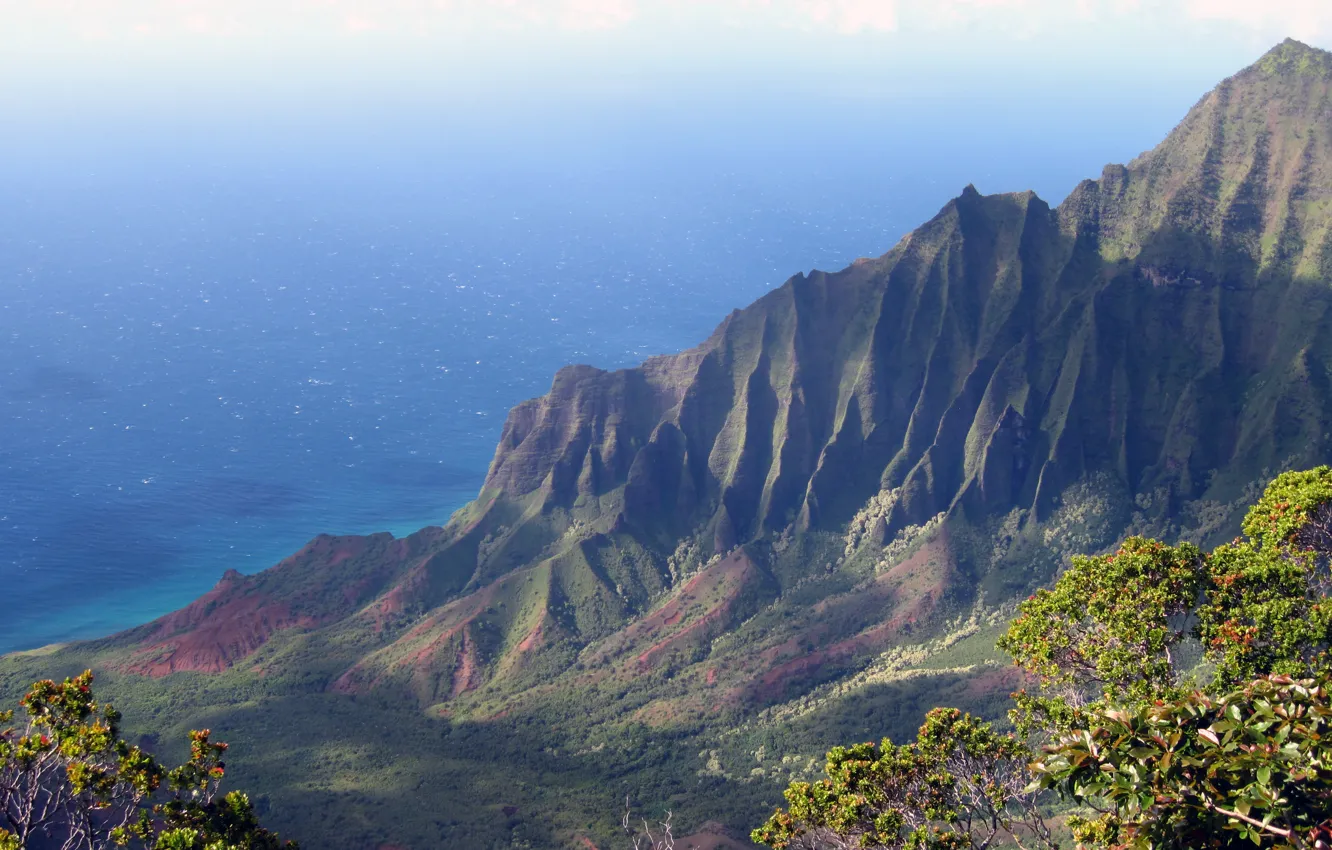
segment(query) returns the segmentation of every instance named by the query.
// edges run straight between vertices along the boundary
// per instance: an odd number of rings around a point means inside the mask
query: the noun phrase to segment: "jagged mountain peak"
[[[1292,38],[1287,38],[1263,55],[1257,62],[1240,72],[1236,77],[1260,75],[1290,78],[1291,77],[1311,76],[1332,79],[1332,52],[1311,46]]]
[[[1061,206],[1067,220],[1094,229],[1103,257],[1110,261],[1136,260],[1154,266],[1170,265],[1193,278],[1219,280],[1230,286],[1254,286],[1265,277],[1327,278],[1332,270],[1332,54],[1289,39],[1205,95],[1161,143],[1124,166],[1107,166],[1099,180],[1081,183]]]

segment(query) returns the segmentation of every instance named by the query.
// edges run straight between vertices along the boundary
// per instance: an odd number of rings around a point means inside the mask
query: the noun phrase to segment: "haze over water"
[[[177,121],[155,113],[19,127],[0,154],[0,517],[0,652],[109,633],[181,607],[231,568],[251,573],[271,565],[318,533],[408,532],[444,521],[479,489],[508,408],[547,389],[554,370],[570,362],[617,368],[700,343],[731,309],[744,306],[798,271],[840,269],[858,256],[880,255],[972,181],[984,192],[1034,189],[1054,205],[1079,181],[1156,143],[1203,91],[1191,77],[1155,92],[1120,91],[1107,79],[1093,95],[1061,101],[993,88],[931,99],[906,95],[725,98],[620,94],[571,105],[487,111],[400,101],[358,115],[264,122],[228,114]]]

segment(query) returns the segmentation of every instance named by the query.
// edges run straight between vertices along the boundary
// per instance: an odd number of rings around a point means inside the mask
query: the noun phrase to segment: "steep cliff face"
[[[1162,144],[1123,167],[1109,166],[1100,181],[1082,183],[1065,204],[1069,214],[1096,233],[1106,259],[1136,258],[1146,267],[1159,269],[1159,280],[1206,280],[1232,286],[1250,286],[1263,275],[1327,278],[1329,208],[1332,183],[1332,55],[1288,40],[1205,96]]]
[[[1331,419],[1332,195],[1332,55],[1287,41],[1205,97],[1159,147],[1078,186],[1057,209],[1030,193],[982,196],[971,186],[885,255],[833,273],[800,274],[724,323],[698,348],[613,373],[581,365],[560,370],[549,393],[511,411],[480,497],[447,525],[406,538],[323,539],[259,577],[228,576],[208,596],[182,611],[100,645],[119,669],[154,675],[246,664],[262,672],[298,670],[334,693],[390,693],[451,713],[487,716],[535,693],[577,692],[658,670],[669,672],[674,690],[642,709],[650,718],[772,701],[843,673],[946,613],[1039,581],[1061,554],[1185,518],[1202,534],[1223,531],[1224,504],[1267,469],[1326,460]]]
[[[543,507],[573,510],[610,504],[634,527],[680,533],[701,524],[711,529],[718,551],[795,521],[803,527],[836,527],[880,490],[902,490],[887,524],[889,532],[959,508],[982,514],[1022,506],[1046,514],[1065,487],[1094,472],[1110,473],[1132,493],[1166,487],[1186,498],[1198,497],[1217,469],[1241,477],[1291,457],[1323,456],[1329,352],[1322,326],[1327,278],[1332,271],[1332,99],[1329,55],[1289,41],[1206,96],[1160,146],[1126,166],[1109,166],[1100,181],[1085,181],[1055,210],[1030,193],[982,197],[971,186],[885,256],[832,274],[801,275],[728,320],[700,348],[616,373],[580,367],[561,372],[548,396],[517,407],[508,421],[486,486],[515,496],[539,493]]]

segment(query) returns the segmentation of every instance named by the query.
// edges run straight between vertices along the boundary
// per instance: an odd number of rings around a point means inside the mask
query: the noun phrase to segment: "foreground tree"
[[[1076,558],[1052,589],[1042,589],[1019,606],[1019,614],[997,645],[1040,682],[1039,691],[1014,695],[1018,706],[1015,721],[1022,732],[1076,725],[1084,708],[1154,699],[1180,694],[1184,675],[1176,661],[1179,645],[1189,634],[1188,625],[1206,582],[1206,560],[1199,549],[1189,544],[1173,547],[1145,538],[1129,538],[1113,554]]]
[[[1131,537],[1112,554],[1076,558],[1054,586],[1020,603],[1018,615],[998,644],[1034,679],[1034,689],[1017,693],[1011,716],[1020,738],[1037,750],[1025,787],[995,781],[986,773],[1014,763],[1018,749],[977,750],[970,776],[1004,801],[1044,829],[1032,795],[1051,790],[1095,816],[1072,815],[1067,821],[1080,848],[1332,848],[1332,532],[1332,468],[1279,475],[1245,517],[1242,537],[1207,554],[1195,547]],[[778,812],[753,838],[775,848],[984,847],[995,839],[985,800],[957,794],[954,773],[934,764],[912,765],[915,750],[884,743],[882,750],[855,748],[830,752],[828,780],[793,784],[787,792],[788,811]],[[943,777],[943,794],[928,793],[935,776]],[[1048,844],[1050,834],[1029,826],[1027,833]],[[1006,827],[1019,842],[1024,831]]]
[[[1177,627],[1161,645],[1144,646],[1124,660],[1164,672],[1154,686],[1129,693],[1104,691],[1100,700],[1081,707],[1057,691],[1060,683],[1086,678],[1074,665],[1040,669],[1050,638],[1066,625],[1043,608],[1044,593],[1028,602],[1001,645],[1030,671],[1041,675],[1041,694],[1019,694],[1015,719],[1031,728],[1042,715],[1048,742],[1033,767],[1039,785],[1096,810],[1099,817],[1069,820],[1079,845],[1091,847],[1325,847],[1332,843],[1332,703],[1329,699],[1329,647],[1332,637],[1329,560],[1332,549],[1332,469],[1324,468],[1278,476],[1244,518],[1244,537],[1219,547],[1198,562],[1195,599],[1181,592],[1173,623],[1191,622],[1189,631]],[[1193,638],[1207,663],[1185,671],[1169,650],[1186,636]],[[1086,583],[1068,572],[1050,594],[1066,585]],[[1127,606],[1149,597],[1136,591],[1124,594]],[[1081,620],[1097,618],[1094,606]]]
[[[1328,652],[1332,642],[1332,571],[1332,469],[1321,467],[1309,471],[1284,473],[1272,482],[1242,522],[1245,536],[1205,554],[1189,543],[1174,547],[1142,538],[1129,538],[1113,554],[1077,558],[1051,589],[1041,590],[1019,606],[1019,614],[998,644],[1040,682],[1039,692],[1018,697],[1021,720],[1056,725],[1071,722],[1080,708],[1179,698],[1196,686],[1217,693],[1264,675],[1323,676],[1332,673]],[[1212,666],[1199,670],[1195,660],[1181,665],[1179,650],[1188,640]]]
[[[14,711],[0,713],[0,850],[15,850],[37,846],[76,850],[99,850],[111,847],[138,847],[147,850],[274,850],[297,847],[260,827],[248,797],[237,791],[218,797],[227,744],[212,742],[208,730],[191,732],[191,760],[168,770],[141,749],[129,745],[119,737],[119,712],[94,700],[91,671],[60,683],[48,680],[35,683],[20,703],[23,722],[17,726]]]
[[[1060,734],[1032,766],[1039,786],[1058,789],[1074,800],[1103,802],[1109,806],[1099,819],[1071,818],[1072,834],[1084,845],[1122,848],[1261,846],[1302,849],[1332,829],[1332,708],[1325,685],[1275,676],[1265,677],[1217,698],[1197,690],[1176,701],[1096,712],[1085,728]]]
[[[793,783],[785,792],[789,810],[774,814],[764,826],[752,832],[753,841],[781,850],[814,850],[818,848],[906,848],[910,850],[975,848],[981,850],[1006,837],[1020,845],[1027,835],[1039,846],[1051,846],[1050,834],[1036,806],[1036,794],[1027,788],[1029,751],[1016,737],[995,732],[991,726],[953,708],[931,710],[914,743],[899,746],[886,739],[879,746],[869,743],[836,748],[829,753],[824,781]]]

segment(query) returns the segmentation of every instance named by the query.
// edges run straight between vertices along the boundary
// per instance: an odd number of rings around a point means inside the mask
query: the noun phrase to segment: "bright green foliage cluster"
[[[1233,685],[1266,673],[1301,676],[1329,672],[1327,649],[1332,629],[1332,600],[1326,598],[1317,573],[1324,571],[1325,553],[1270,547],[1257,548],[1247,541],[1216,548],[1209,559],[1209,592],[1205,603],[1198,608],[1197,635],[1217,666],[1218,686]]]
[[[956,850],[988,847],[997,837],[1011,833],[1018,824],[1031,828],[1037,822],[1033,794],[1026,791],[1029,750],[1013,736],[996,733],[989,725],[955,709],[939,708],[929,713],[915,743],[898,746],[886,738],[878,747],[871,743],[835,748],[828,755],[825,780],[793,783],[784,794],[790,809],[774,814],[765,825],[752,833],[753,840],[778,849],[823,847],[902,848],[906,850]]]
[[[1332,673],[1327,652],[1332,642],[1332,579],[1328,567],[1328,556],[1332,551],[1332,470],[1325,466],[1310,471],[1285,473],[1274,480],[1247,515],[1243,527],[1247,538],[1216,549],[1208,559],[1208,596],[1198,610],[1198,635],[1218,665],[1219,682],[1232,685],[1269,672],[1297,676]]]
[[[27,720],[22,729],[14,725],[15,712],[0,713],[0,850],[18,850],[34,843],[90,850],[114,847],[138,847],[147,850],[276,850],[297,847],[260,827],[247,797],[235,791],[217,800],[218,785],[226,772],[221,758],[228,745],[211,741],[208,730],[191,732],[191,760],[169,771],[141,749],[119,739],[119,712],[94,700],[91,670],[62,683],[46,680],[35,683],[20,703]]]
[[[274,850],[286,847],[295,847],[294,842],[281,842],[276,835],[260,827],[249,799],[243,792],[231,791],[219,800],[202,806],[183,803],[178,799],[164,804],[159,811],[164,820],[173,826],[159,833],[150,845],[155,850]]]
[[[1185,619],[1198,599],[1204,582],[1203,553],[1190,543],[1173,547],[1145,538],[1129,538],[1115,553],[1093,557],[1077,557],[1053,589],[1042,589],[1020,606],[1020,614],[998,644],[1029,672],[1041,678],[1047,696],[1024,696],[1018,700],[1024,719],[1037,716],[1063,724],[1072,721],[1068,707],[1095,699],[1114,701],[1141,699],[1171,690],[1178,684],[1172,649],[1186,637]]]
[[[1243,531],[1257,546],[1275,548],[1290,546],[1305,550],[1326,550],[1332,542],[1328,524],[1332,521],[1332,468],[1321,466],[1311,470],[1283,473],[1270,483],[1262,496],[1248,512],[1243,523]]]
[[[1057,788],[1074,799],[1108,801],[1114,810],[1098,819],[1073,821],[1074,835],[1084,844],[1142,849],[1158,847],[1220,847],[1237,842],[1294,849],[1332,813],[1332,713],[1326,687],[1309,680],[1266,676],[1219,698],[1197,691],[1178,701],[1098,711],[1086,727],[1060,735],[1032,767],[1042,787]]]

